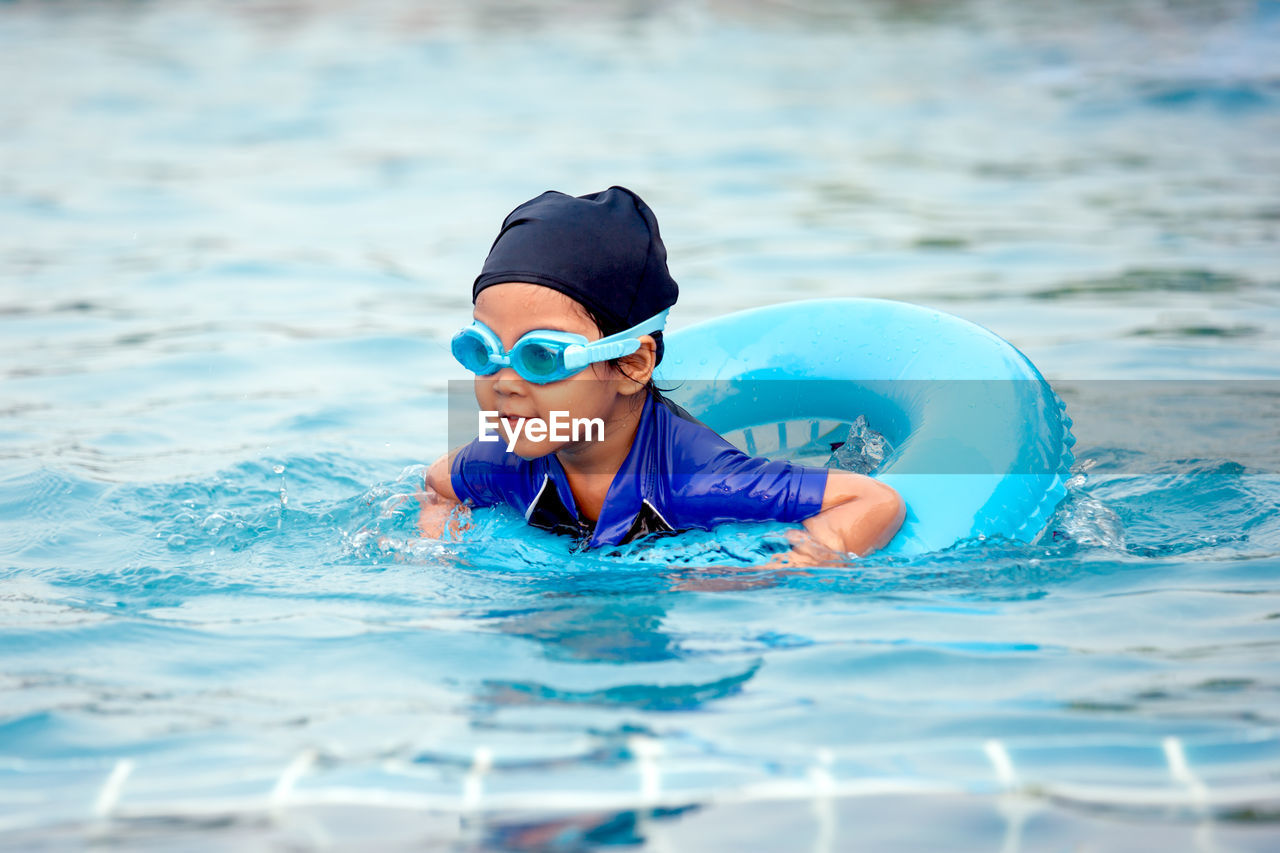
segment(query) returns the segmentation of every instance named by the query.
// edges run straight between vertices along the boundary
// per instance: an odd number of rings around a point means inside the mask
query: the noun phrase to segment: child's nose
[[[507,366],[497,371],[493,376],[494,384],[494,390],[500,393],[507,394],[518,393],[523,390],[523,379],[514,368]]]

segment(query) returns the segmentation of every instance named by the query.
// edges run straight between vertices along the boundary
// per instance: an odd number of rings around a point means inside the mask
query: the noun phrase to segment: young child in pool
[[[653,385],[652,374],[663,355],[662,328],[678,294],[653,212],[637,195],[619,186],[578,198],[550,191],[519,206],[507,217],[473,286],[474,322],[453,338],[453,353],[475,376],[475,395],[482,411],[498,412],[493,438],[476,440],[441,457],[428,470],[419,527],[425,536],[441,536],[459,502],[478,507],[505,503],[522,512],[531,525],[580,537],[587,547],[621,544],[649,533],[711,528],[732,521],[803,522],[803,531],[791,531],[792,552],[782,563],[796,565],[840,560],[848,551],[862,556],[886,544],[902,524],[904,505],[894,489],[867,476],[747,456],[665,397]],[[539,430],[537,422],[554,425],[557,412],[565,425],[579,419],[598,419],[604,428]]]

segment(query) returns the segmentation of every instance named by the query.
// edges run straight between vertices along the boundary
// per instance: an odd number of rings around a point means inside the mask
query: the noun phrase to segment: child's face
[[[636,384],[605,363],[593,363],[577,374],[566,379],[546,384],[530,383],[509,366],[492,374],[475,376],[475,394],[481,410],[498,411],[508,427],[499,427],[498,434],[505,445],[508,439],[507,429],[516,430],[518,418],[539,418],[549,423],[553,412],[565,412],[567,418],[602,418],[607,440],[610,426],[617,415],[619,404],[630,400]],[[546,287],[525,283],[505,283],[487,287],[477,296],[473,317],[489,327],[499,338],[507,351],[526,333],[533,330],[555,330],[581,334],[589,340],[600,339],[601,333],[579,305],[564,294]],[[579,441],[531,441],[522,429],[513,451],[523,458],[532,459],[557,451],[579,449],[597,435],[584,429]]]

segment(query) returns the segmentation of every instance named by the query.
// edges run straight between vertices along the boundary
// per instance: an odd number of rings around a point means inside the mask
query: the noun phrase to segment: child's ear
[[[648,335],[639,335],[640,347],[633,353],[619,359],[619,369],[625,377],[633,381],[622,383],[621,394],[633,394],[643,390],[650,379],[656,366],[656,345],[652,337]]]

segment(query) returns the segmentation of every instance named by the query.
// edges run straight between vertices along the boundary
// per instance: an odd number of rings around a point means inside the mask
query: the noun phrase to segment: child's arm
[[[804,521],[803,526],[817,544],[832,551],[864,556],[886,545],[902,525],[905,515],[905,505],[897,492],[891,487],[870,477],[840,470],[830,470],[820,512]],[[797,547],[797,554],[804,557],[804,551]]]
[[[452,461],[457,449],[436,460],[428,469],[425,481],[425,490],[418,497],[421,506],[418,524],[420,533],[425,537],[440,538],[448,527],[452,533],[457,534],[461,528],[461,522],[454,514],[454,510],[460,505],[452,485],[450,475]]]

